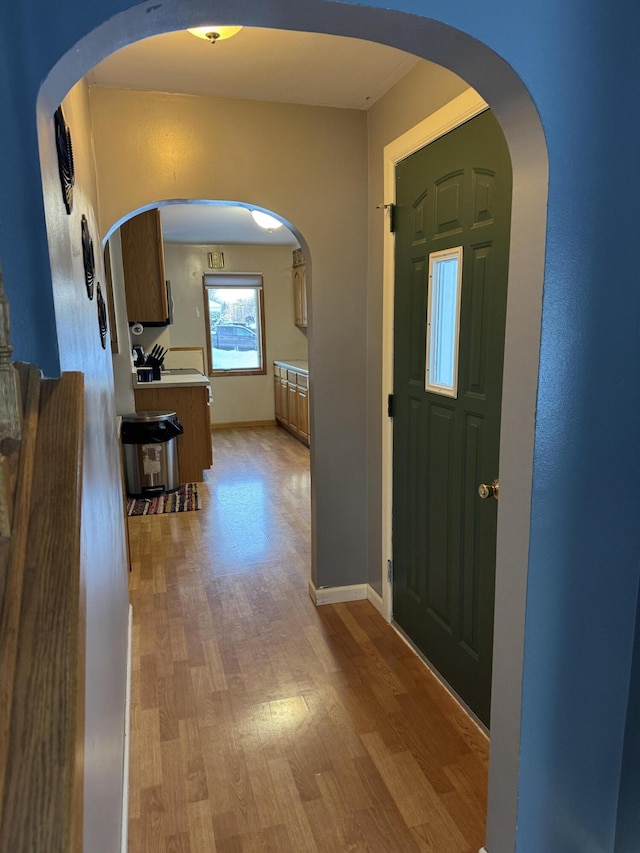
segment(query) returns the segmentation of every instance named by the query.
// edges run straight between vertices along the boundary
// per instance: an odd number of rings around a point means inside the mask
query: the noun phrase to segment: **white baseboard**
[[[367,587],[367,598],[372,605],[378,610],[380,614],[384,616],[384,606],[382,597],[369,585]]]
[[[133,609],[130,603],[128,622],[127,655],[125,706],[124,754],[123,759],[123,793],[121,839],[121,853],[127,853],[128,848],[129,778],[130,744],[131,704],[132,651],[132,631]]]
[[[317,588],[311,580],[309,583],[309,595],[316,606],[327,604],[332,604],[367,599],[368,595],[368,584],[362,584],[334,587],[325,587]]]
[[[367,599],[383,615],[383,601],[381,596],[368,584],[359,584],[335,587],[323,587],[317,588],[311,580],[309,583],[309,595],[316,606],[346,602]]]
[[[276,419],[270,419],[268,420],[247,421],[229,422],[215,422],[211,423],[211,431],[227,429],[243,429],[258,428],[276,425]]]

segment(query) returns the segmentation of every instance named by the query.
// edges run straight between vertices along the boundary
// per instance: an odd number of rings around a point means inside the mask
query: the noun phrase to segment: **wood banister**
[[[83,374],[70,372],[55,380],[42,380],[38,371],[30,366],[20,366],[24,413],[11,536],[5,548],[6,568],[0,575],[0,851],[78,851],[82,849],[82,771],[84,735],[84,607],[80,561],[84,391]]]

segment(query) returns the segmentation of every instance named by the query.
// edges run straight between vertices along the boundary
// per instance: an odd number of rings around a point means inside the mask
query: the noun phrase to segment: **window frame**
[[[462,284],[463,256],[463,246],[459,246],[429,253],[428,292],[426,323],[425,384],[425,391],[456,399],[458,395],[458,378],[460,331],[460,323]],[[434,285],[434,267],[437,262],[456,258],[458,263],[457,272],[455,319],[453,349],[453,382],[452,387],[431,382],[432,358],[432,322],[436,287]]]
[[[203,274],[203,287],[204,317],[208,344],[207,349],[207,361],[208,375],[212,377],[266,375],[267,371],[264,296],[264,282],[262,273],[222,272],[207,273]],[[208,291],[219,289],[236,289],[257,291],[257,302],[259,319],[255,326],[259,337],[258,353],[260,353],[261,368],[249,368],[215,369],[213,362],[212,341]],[[238,279],[238,283],[234,284],[229,282],[234,278]],[[251,284],[247,279],[254,279]]]

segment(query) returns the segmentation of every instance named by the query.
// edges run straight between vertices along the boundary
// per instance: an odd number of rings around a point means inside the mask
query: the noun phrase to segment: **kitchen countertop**
[[[297,371],[308,374],[308,360],[291,360],[287,361],[281,360],[274,360],[274,364]]]
[[[198,372],[188,373],[163,373],[160,380],[155,380],[151,382],[139,382],[136,374],[132,374],[132,384],[134,389],[141,389],[159,387],[157,386],[165,387],[169,386],[174,387],[182,387],[209,386],[209,378]]]

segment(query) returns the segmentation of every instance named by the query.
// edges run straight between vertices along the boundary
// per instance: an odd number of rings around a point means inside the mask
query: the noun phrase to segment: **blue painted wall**
[[[640,675],[631,665],[637,609],[640,542],[640,461],[637,448],[640,431],[639,345],[640,289],[636,280],[635,225],[640,186],[637,152],[640,125],[635,88],[640,75],[637,47],[640,25],[636,2],[625,0],[615,3],[539,0],[526,6],[506,0],[487,0],[483,5],[467,0],[384,0],[370,5],[431,17],[474,36],[498,53],[524,81],[539,111],[548,144],[550,173],[548,233],[534,473],[520,756],[518,853],[597,853],[614,850],[619,787],[632,792],[640,771],[627,764],[621,781],[625,744],[632,748],[640,722],[627,714],[630,685],[635,693]],[[85,34],[129,5],[126,0],[97,2],[24,0],[0,6],[0,103],[3,119],[3,179],[0,183],[0,256],[12,309],[16,356],[34,360],[52,374],[59,366],[35,132],[35,110],[38,87],[58,59]],[[392,36],[400,46],[420,52],[420,27],[399,27]],[[246,0],[234,7],[247,23],[260,23],[260,4]],[[308,1],[295,8],[308,7],[317,19],[334,13],[334,4]],[[186,18],[198,3],[165,2],[158,16],[179,8]],[[94,63],[80,51],[75,58],[79,68]],[[367,9],[354,9],[352,15],[367,16]],[[463,60],[453,70],[464,75]]]

